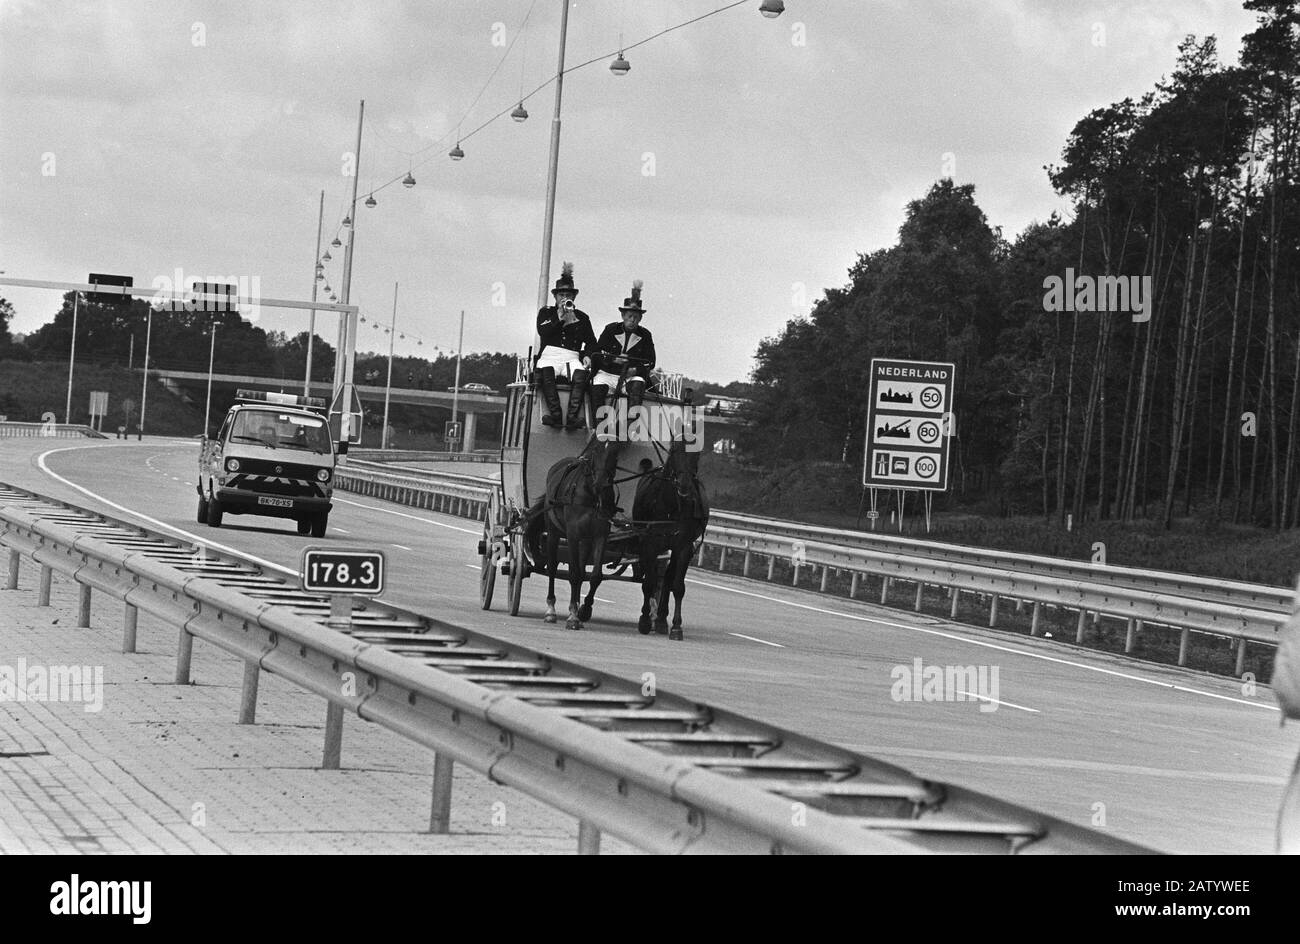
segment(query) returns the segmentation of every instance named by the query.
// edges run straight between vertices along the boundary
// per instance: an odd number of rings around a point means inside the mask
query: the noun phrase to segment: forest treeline
[[[1289,529],[1300,521],[1300,141],[1300,0],[1247,0],[1258,20],[1233,66],[1221,62],[1214,37],[1184,39],[1173,72],[1140,98],[1128,98],[1083,115],[1064,144],[1059,164],[1045,169],[1055,190],[1073,203],[1068,221],[1054,215],[1007,241],[978,208],[974,187],[941,180],[909,206],[895,246],[860,255],[844,288],[828,289],[811,311],[759,346],[746,450],[776,462],[810,459],[861,464],[869,366],[872,356],[951,361],[958,366],[951,499],[992,498],[1009,511],[1056,516],[1170,520],[1192,510]],[[1149,310],[1101,310],[1083,291],[1121,275],[1134,290],[1150,285]],[[1076,287],[1079,305],[1059,304]]]

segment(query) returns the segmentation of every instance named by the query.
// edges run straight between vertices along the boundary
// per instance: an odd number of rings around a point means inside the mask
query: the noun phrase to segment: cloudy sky
[[[465,349],[524,351],[533,340],[553,84],[527,99],[528,121],[483,123],[553,77],[563,0],[131,0],[111,2],[0,1],[0,265],[9,277],[83,281],[90,271],[131,274],[139,286],[172,274],[258,277],[264,297],[310,298],[320,191],[325,190],[325,241],[338,234],[350,194],[343,155],[353,150],[359,100],[366,100],[359,199],[374,189],[377,208],[360,207],[351,298],[386,324],[398,295],[399,354],[454,347],[460,310],[466,310]],[[725,4],[726,0],[577,0],[571,3],[566,66],[601,59],[566,76],[552,270],[574,260],[582,306],[599,329],[639,277],[663,367],[722,382],[748,376],[756,344],[845,278],[857,255],[893,242],[905,207],[944,173],[976,186],[980,206],[1008,237],[1065,204],[1053,194],[1041,167],[1057,160],[1066,135],[1086,110],[1147,91],[1172,66],[1183,35],[1215,33],[1229,62],[1254,20],[1231,0],[788,0],[781,18],[764,19],[753,0],[629,50],[630,74],[610,74],[608,53]],[[0,287],[17,309],[14,331],[28,331],[49,320],[58,304],[55,293]],[[306,313],[262,311],[267,329],[304,331]],[[386,338],[366,325],[360,346],[387,350]],[[333,249],[328,281],[341,285],[343,252]],[[396,182],[410,169],[419,183],[409,191]],[[446,157],[460,133],[465,160]]]

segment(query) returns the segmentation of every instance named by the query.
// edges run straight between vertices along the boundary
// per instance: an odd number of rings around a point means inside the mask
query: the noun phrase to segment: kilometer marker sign
[[[871,363],[868,411],[864,456],[863,486],[943,491],[948,487],[949,452],[953,427],[952,402],[955,364],[875,358]]]

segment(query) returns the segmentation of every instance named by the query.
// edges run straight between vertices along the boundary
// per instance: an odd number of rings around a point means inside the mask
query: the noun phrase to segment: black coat
[[[623,354],[636,359],[631,362],[636,373],[647,379],[656,362],[656,355],[652,335],[649,329],[639,326],[627,332],[621,319],[606,325],[601,334],[597,343],[599,350],[604,354],[613,356]],[[612,365],[607,358],[605,370],[609,370]]]
[[[538,354],[547,347],[552,345],[575,351],[582,355],[588,354],[597,347],[596,338],[589,317],[585,312],[575,309],[576,319],[570,324],[564,324],[555,306],[549,306],[539,310],[537,318],[537,331],[541,341],[541,345]]]

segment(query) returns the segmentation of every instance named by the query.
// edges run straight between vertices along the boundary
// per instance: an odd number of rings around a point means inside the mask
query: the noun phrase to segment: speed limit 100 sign
[[[384,555],[381,551],[307,548],[303,553],[300,569],[300,578],[303,591],[325,593],[343,593],[357,595],[376,595],[384,591]]]

